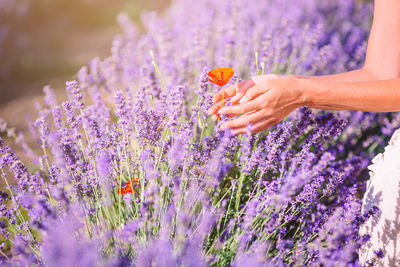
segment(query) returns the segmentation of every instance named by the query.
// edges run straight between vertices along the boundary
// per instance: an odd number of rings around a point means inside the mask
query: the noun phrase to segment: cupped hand
[[[271,74],[255,76],[248,80],[239,83],[232,87],[225,89],[225,98],[231,98],[232,106],[226,106],[221,108],[221,105],[217,104],[210,108],[209,112],[216,121],[218,114],[227,114],[231,116],[239,116],[222,124],[221,130],[228,128],[232,129],[235,134],[246,133],[248,124],[252,124],[251,131],[254,134],[264,130],[281,121],[294,110],[300,106],[304,105],[305,101],[301,91],[297,85],[297,79],[293,76],[281,76]],[[216,104],[222,100],[222,90],[213,97],[213,100]]]

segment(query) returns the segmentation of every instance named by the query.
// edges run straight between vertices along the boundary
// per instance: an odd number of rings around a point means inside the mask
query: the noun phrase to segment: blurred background
[[[74,79],[75,75],[81,66],[87,64],[90,59],[98,56],[102,58],[109,56],[113,36],[120,32],[116,19],[119,12],[125,12],[140,26],[140,13],[144,10],[154,10],[161,11],[168,6],[170,0],[0,0],[0,117],[7,121],[9,125],[20,129],[26,127],[26,116],[32,113],[32,117],[36,117],[36,112],[34,108],[35,99],[40,98],[42,94],[42,89],[45,85],[49,85],[54,89],[62,91],[66,80]]]

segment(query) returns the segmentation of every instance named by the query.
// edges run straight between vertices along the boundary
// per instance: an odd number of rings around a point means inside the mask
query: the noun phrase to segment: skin
[[[281,121],[295,109],[302,106],[331,110],[356,110],[372,112],[400,112],[400,0],[375,0],[374,13],[374,18],[368,42],[367,52],[364,66],[360,69],[344,73],[324,76],[303,76],[267,74],[253,77],[232,87],[225,89],[224,98],[231,98],[232,106],[223,108],[218,104],[222,98],[222,90],[213,97],[215,105],[209,110],[209,114],[213,115],[213,119],[217,120],[217,114],[230,114],[234,116],[241,115],[234,119],[226,122],[221,126],[221,130],[228,128],[232,129],[236,134],[246,133],[248,124],[252,124],[252,134],[262,131]]]

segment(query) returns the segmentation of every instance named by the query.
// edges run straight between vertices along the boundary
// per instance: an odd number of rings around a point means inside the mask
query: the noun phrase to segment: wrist
[[[299,106],[310,106],[312,102],[311,95],[312,97],[311,89],[310,91],[312,81],[309,79],[298,78],[294,79],[291,79],[290,83],[290,87],[297,91],[296,92]]]

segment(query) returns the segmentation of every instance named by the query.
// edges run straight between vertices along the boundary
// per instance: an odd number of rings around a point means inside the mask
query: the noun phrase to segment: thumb
[[[251,78],[253,81],[255,85],[245,92],[244,96],[240,99],[239,103],[241,104],[249,101],[264,93],[270,89],[266,89],[266,82],[269,78],[277,76],[273,74],[268,74],[270,75],[255,76]]]
[[[251,100],[252,100],[258,96],[269,90],[260,85],[256,85],[247,91],[245,95],[241,98],[239,102],[240,104],[245,103]]]
[[[251,77],[250,79],[237,83],[235,87],[236,91],[236,92],[235,96],[231,99],[231,102],[234,103],[238,102],[246,93],[247,91],[255,85],[254,81]]]

